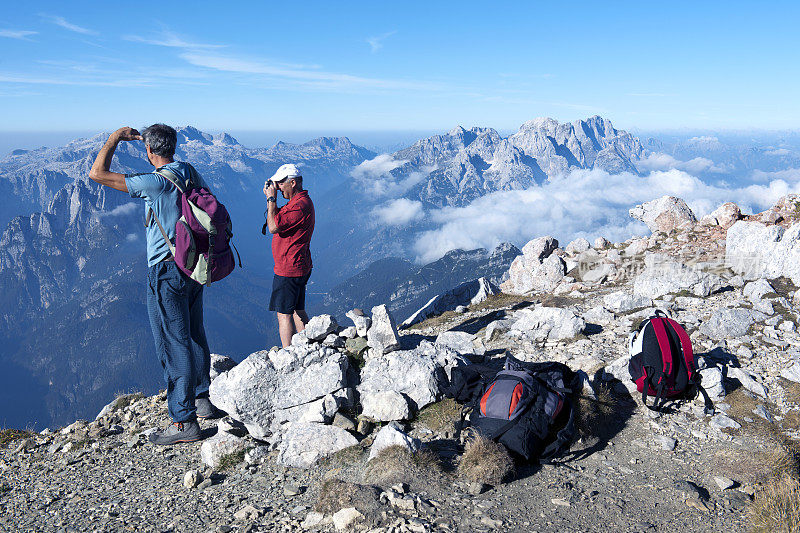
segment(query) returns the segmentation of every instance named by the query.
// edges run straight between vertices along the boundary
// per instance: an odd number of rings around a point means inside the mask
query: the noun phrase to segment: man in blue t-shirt
[[[171,240],[175,239],[175,227],[180,215],[180,191],[159,173],[123,174],[108,171],[118,142],[143,140],[149,161],[157,170],[164,169],[184,180],[192,176],[194,186],[205,187],[203,180],[187,163],[174,161],[177,136],[175,129],[160,123],[146,128],[140,135],[137,130],[126,127],[113,132],[98,154],[89,174],[90,178],[101,184],[130,194],[145,201],[146,233],[148,269],[147,292],[147,308],[157,353],[162,366],[167,387],[168,410],[173,422],[167,429],[150,434],[151,442],[163,445],[195,441],[201,439],[201,431],[196,418],[216,418],[221,414],[211,403],[208,396],[210,381],[210,353],[203,325],[203,286],[185,275],[175,264],[170,249],[155,220],[159,221]]]

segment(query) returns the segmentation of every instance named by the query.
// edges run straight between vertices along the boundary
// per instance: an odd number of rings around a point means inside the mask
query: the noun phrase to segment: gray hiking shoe
[[[193,442],[201,439],[201,430],[196,420],[181,422],[174,422],[164,430],[152,433],[149,437],[150,442],[159,445],[171,445],[184,442]]]
[[[208,397],[195,398],[196,415],[198,418],[205,419],[215,419],[220,418],[226,414],[213,405]]]

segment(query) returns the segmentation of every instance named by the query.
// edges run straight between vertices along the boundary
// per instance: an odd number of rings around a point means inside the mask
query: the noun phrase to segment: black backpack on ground
[[[629,336],[628,347],[630,356],[629,371],[631,378],[637,385],[637,389],[642,395],[642,403],[651,410],[660,410],[668,400],[679,399],[693,399],[699,391],[703,396],[706,414],[713,414],[714,406],[701,384],[701,376],[698,370],[690,339],[683,327],[660,310],[656,310],[654,315],[642,321],[637,329]],[[655,397],[652,406],[647,404],[647,396]]]
[[[574,411],[571,401],[577,382],[575,374],[565,365],[556,362],[534,363],[522,362],[508,355],[503,368],[499,373],[485,366],[475,365],[454,368],[451,377],[451,384],[446,394],[461,403],[471,406],[470,424],[478,434],[502,444],[510,451],[528,460],[537,459],[542,462],[555,458],[567,452],[574,438]]]

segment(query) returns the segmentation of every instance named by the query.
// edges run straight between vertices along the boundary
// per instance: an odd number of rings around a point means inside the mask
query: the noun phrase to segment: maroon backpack
[[[630,355],[629,370],[632,380],[636,383],[638,392],[642,393],[642,400],[645,406],[653,410],[660,410],[669,399],[692,399],[699,393],[703,394],[706,414],[713,414],[714,406],[701,384],[701,376],[698,371],[690,339],[683,327],[660,310],[656,310],[655,314],[642,322],[630,336],[628,346]],[[647,396],[655,397],[653,406],[647,405]]]
[[[231,221],[225,206],[205,187],[196,187],[198,172],[188,163],[189,178],[184,181],[170,169],[163,167],[154,171],[174,185],[180,193],[181,216],[176,224],[174,245],[169,239],[162,225],[151,208],[148,217],[152,214],[168,246],[177,266],[190,278],[203,285],[208,285],[225,277],[232,272],[235,267],[231,239],[233,235]],[[239,257],[239,265],[241,269],[241,261]]]

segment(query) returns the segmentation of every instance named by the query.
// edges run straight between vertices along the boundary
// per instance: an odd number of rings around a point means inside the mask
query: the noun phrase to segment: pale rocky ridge
[[[624,172],[638,173],[635,162],[646,153],[638,139],[626,132],[615,129],[609,120],[596,116],[587,119],[563,124],[548,118],[539,118],[526,122],[511,136],[504,138],[494,129],[478,127],[467,130],[459,126],[445,134],[423,139],[408,148],[392,153],[392,159],[400,165],[391,171],[394,176],[406,177],[415,173],[425,175],[421,182],[410,190],[408,196],[434,206],[464,205],[488,192],[525,189],[577,169],[601,169],[613,174]]]
[[[339,326],[332,317],[315,317],[313,340],[299,333],[289,348],[254,353],[247,360],[219,373],[212,383],[212,400],[229,409],[230,418],[203,427],[214,435],[201,444],[186,444],[170,451],[141,446],[148,429],[165,418],[164,396],[130,398],[103,411],[94,422],[77,422],[62,430],[32,435],[0,449],[5,481],[0,499],[4,526],[11,516],[19,528],[48,530],[66,524],[83,529],[129,525],[140,529],[227,530],[237,526],[254,531],[275,527],[328,531],[358,528],[374,531],[551,530],[656,530],[668,527],[692,531],[746,531],[745,509],[759,489],[774,432],[799,439],[800,345],[796,311],[800,293],[790,277],[800,219],[790,207],[800,205],[800,197],[787,197],[779,203],[777,223],[764,223],[762,213],[725,226],[700,223],[647,238],[589,248],[581,241],[559,248],[554,239],[535,240],[527,246],[530,272],[537,272],[543,255],[560,258],[567,270],[552,289],[533,283],[526,293],[494,295],[476,305],[464,300],[462,313],[428,319],[398,333],[387,308],[371,310],[371,325],[357,312],[351,327]],[[584,437],[572,449],[580,454],[565,467],[518,467],[517,478],[485,492],[445,471],[440,480],[379,485],[370,498],[320,513],[312,509],[324,480],[332,477],[369,487],[367,462],[376,460],[371,448],[393,441],[415,453],[425,448],[446,458],[459,455],[458,414],[442,426],[433,424],[425,408],[439,406],[452,367],[474,361],[495,362],[507,352],[527,361],[559,360],[582,374],[588,395],[611,385],[617,396],[616,412],[604,437]],[[633,327],[656,308],[664,310],[687,327],[698,357],[704,384],[715,399],[717,414],[704,416],[701,401],[682,402],[660,417],[642,407],[627,372],[626,337]],[[784,229],[781,247],[772,249],[775,262],[747,271],[752,281],[729,267],[741,268],[741,257],[730,253],[730,233],[755,223]],[[592,280],[583,279],[600,264],[614,265],[612,274]],[[372,428],[379,421],[394,421],[379,432]],[[755,249],[744,237],[734,246]],[[374,327],[382,341],[367,342]],[[239,462],[233,471],[221,469],[230,461]],[[117,472],[129,460],[128,477]],[[672,280],[664,293],[663,276]],[[213,450],[238,451],[229,456]]]

